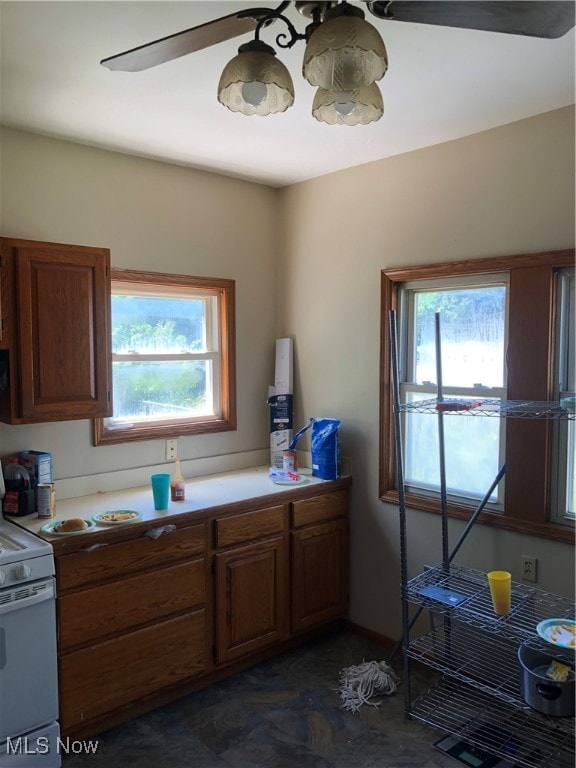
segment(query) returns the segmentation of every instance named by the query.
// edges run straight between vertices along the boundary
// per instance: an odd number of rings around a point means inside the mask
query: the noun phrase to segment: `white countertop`
[[[147,486],[113,491],[56,501],[56,513],[51,520],[39,518],[35,515],[11,518],[15,523],[32,532],[52,540],[61,539],[63,535],[50,535],[41,531],[42,526],[51,522],[79,517],[89,520],[97,513],[122,509],[137,511],[142,515],[138,522],[159,521],[177,514],[204,511],[224,505],[241,502],[266,496],[324,484],[331,482],[312,476],[310,470],[299,470],[307,478],[306,483],[286,486],[276,483],[269,478],[269,466],[259,466],[185,480],[186,493],[184,502],[169,502],[168,510],[154,510],[151,486]],[[90,530],[82,531],[82,536],[111,527],[97,525]]]

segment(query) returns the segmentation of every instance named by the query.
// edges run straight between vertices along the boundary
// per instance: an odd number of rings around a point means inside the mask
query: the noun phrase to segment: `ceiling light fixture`
[[[350,125],[367,124],[379,119],[383,113],[382,95],[376,83],[386,72],[388,63],[385,46],[377,30],[364,19],[364,12],[344,1],[337,4],[332,2],[296,3],[296,7],[304,14],[313,18],[304,33],[299,33],[291,22],[282,12],[290,3],[283,3],[276,9],[252,9],[239,13],[239,17],[258,18],[254,40],[241,46],[237,55],[225,67],[218,84],[218,100],[232,111],[248,115],[267,115],[284,111],[294,103],[294,89],[289,70],[277,59],[274,48],[259,40],[262,28],[280,20],[288,29],[276,36],[276,45],[282,48],[290,48],[301,39],[307,42],[301,73],[310,84],[319,86],[313,105],[312,115],[321,122]]]
[[[335,91],[319,88],[316,93],[313,104],[312,111],[313,116],[318,120],[332,125],[336,124],[347,125],[364,125],[379,120],[382,116],[384,111],[382,94],[377,84],[373,83],[351,91]]]
[[[329,90],[347,91],[374,83],[382,78],[388,67],[387,52],[383,41],[376,28],[365,20],[363,10],[344,2],[326,12],[325,20],[313,30],[307,43],[302,70],[303,75],[310,84]]]
[[[255,40],[240,46],[238,54],[226,66],[221,76],[218,87],[218,100],[232,111],[248,115],[267,115],[284,111],[294,103],[294,86],[289,72],[283,63],[277,59],[273,48],[256,38]]]

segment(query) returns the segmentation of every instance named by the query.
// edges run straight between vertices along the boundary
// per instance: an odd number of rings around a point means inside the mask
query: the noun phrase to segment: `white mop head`
[[[340,687],[339,694],[342,701],[342,708],[356,713],[364,703],[378,707],[382,702],[370,700],[377,694],[390,695],[396,692],[399,679],[391,668],[384,662],[371,661],[343,669],[340,675]]]

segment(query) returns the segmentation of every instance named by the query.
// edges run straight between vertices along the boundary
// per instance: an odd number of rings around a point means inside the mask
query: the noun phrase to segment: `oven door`
[[[0,741],[30,731],[56,719],[58,715],[58,695],[55,594],[54,578],[49,578],[0,590],[0,713]]]

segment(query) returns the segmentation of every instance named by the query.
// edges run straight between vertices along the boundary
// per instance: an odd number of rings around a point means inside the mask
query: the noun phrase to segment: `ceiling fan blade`
[[[368,2],[368,10],[378,18],[409,22],[480,30],[545,38],[557,38],[569,31],[575,24],[575,3],[570,0],[513,0],[509,2],[494,0],[485,1],[473,0],[461,2],[457,0],[434,1],[400,0],[392,0],[392,2]]]
[[[231,14],[126,51],[104,59],[99,63],[111,70],[136,72],[144,70],[235,37],[255,30],[258,20],[250,16],[239,17],[238,14]]]

